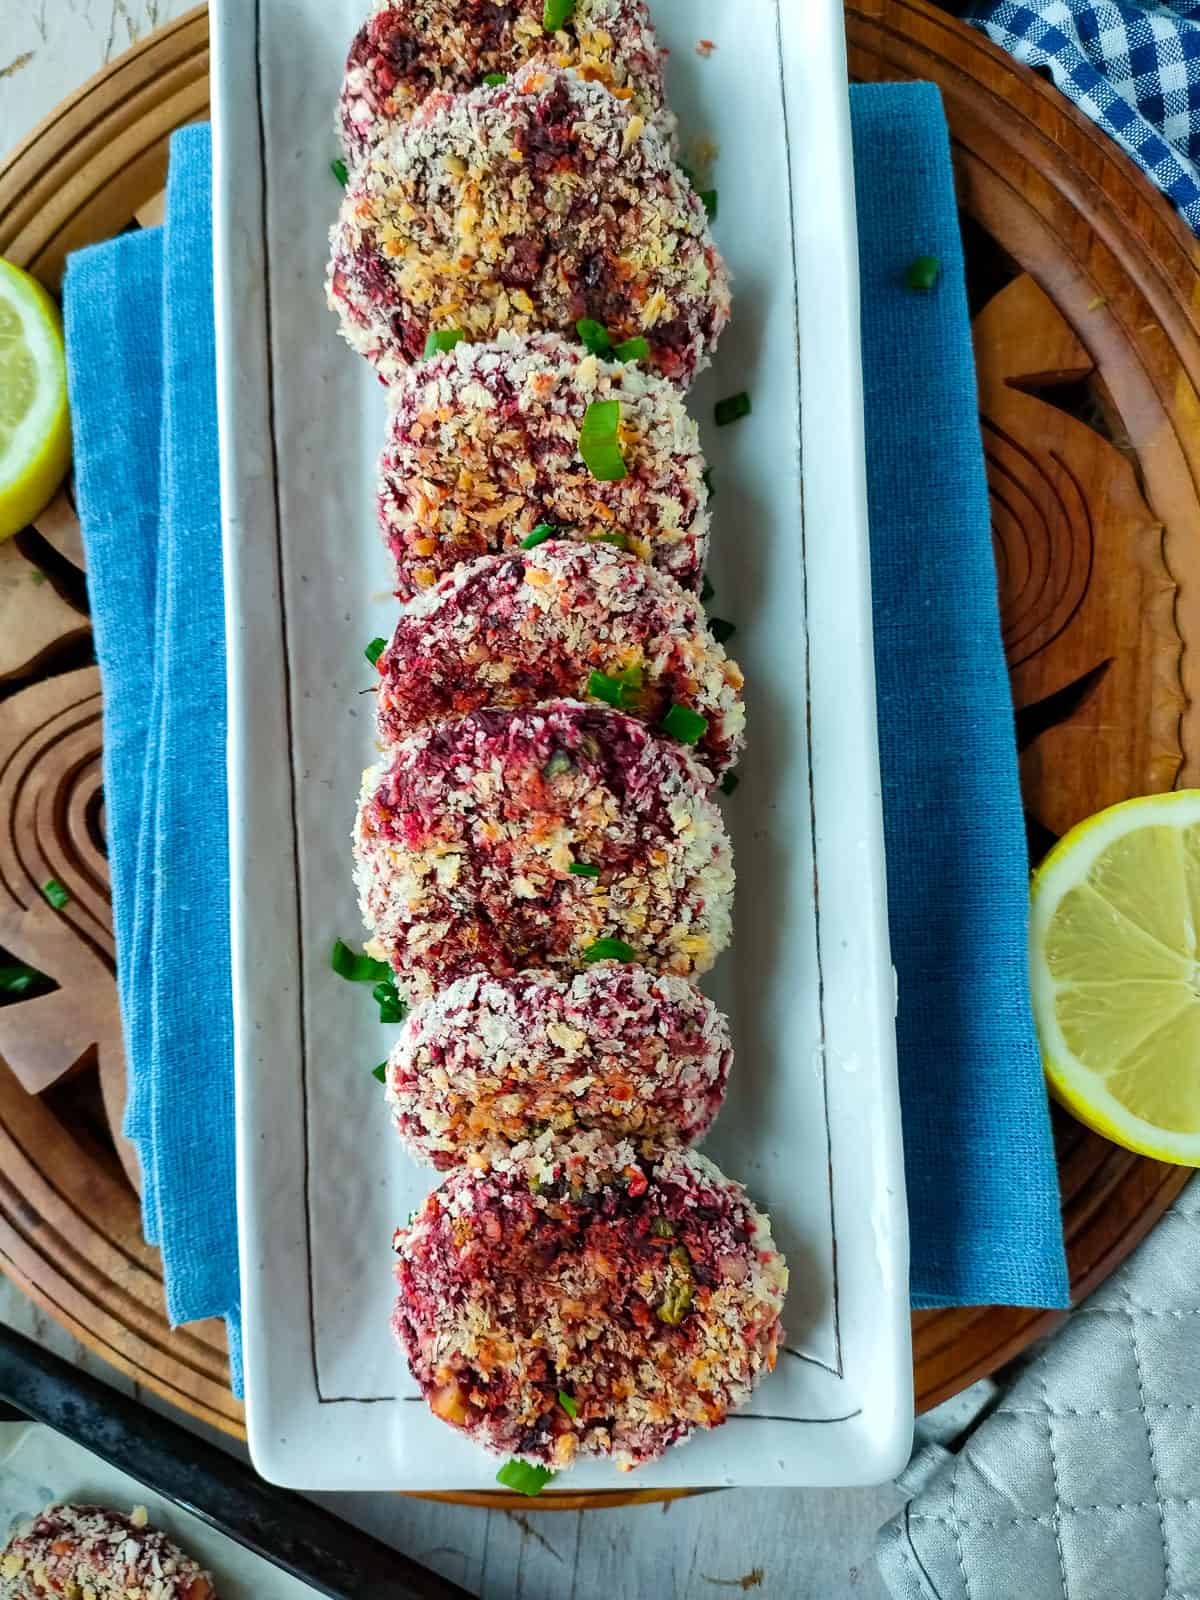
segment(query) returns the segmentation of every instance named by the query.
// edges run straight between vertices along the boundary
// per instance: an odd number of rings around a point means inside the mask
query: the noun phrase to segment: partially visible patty
[[[609,1457],[624,1470],[651,1460],[698,1428],[714,1428],[747,1399],[776,1359],[788,1270],[772,1239],[769,1221],[713,1163],[693,1151],[669,1150],[656,1164],[640,1161],[632,1145],[584,1135],[565,1145],[550,1135],[483,1170],[460,1169],[430,1195],[410,1227],[395,1234],[400,1291],[393,1322],[415,1378],[436,1414],[492,1450],[562,1469],[578,1455]]]
[[[95,1600],[125,1600],[135,1595],[147,1600],[217,1600],[210,1575],[157,1530],[147,1525],[144,1507],[127,1516],[93,1505],[58,1504],[48,1507],[29,1525],[15,1534],[0,1554],[0,1600],[61,1600],[88,1596]]]
[[[579,540],[612,538],[652,565],[670,572],[685,588],[700,589],[709,536],[708,496],[698,430],[675,387],[642,366],[602,360],[554,333],[519,337],[504,333],[491,343],[459,345],[410,369],[392,390],[387,440],[380,458],[378,507],[381,528],[396,563],[398,593],[408,599],[461,562],[521,544],[539,525],[553,525],[561,536]],[[580,454],[580,433],[589,404],[617,400],[626,477],[602,482],[592,475]]]
[[[390,745],[434,722],[489,706],[516,707],[562,698],[611,702],[658,729],[678,705],[702,718],[706,729],[693,744],[697,756],[717,777],[737,758],[743,739],[742,673],[709,632],[700,603],[670,579],[608,545],[549,541],[530,550],[483,558],[445,578],[401,616],[388,647],[379,658],[378,719],[381,740]]]
[[[569,978],[533,971],[503,980],[478,975],[457,981],[413,1010],[387,1063],[388,1098],[401,1136],[414,1156],[443,1170],[478,1157],[489,1160],[550,1130],[559,1138],[580,1130],[633,1139],[643,1154],[664,1144],[697,1142],[720,1109],[733,1053],[725,1019],[707,998],[687,980],[640,967],[605,965]]]
[[[418,997],[474,971],[507,977],[527,968],[579,969],[591,959],[627,958],[600,941],[620,941],[643,965],[684,976],[706,972],[730,938],[733,873],[730,846],[719,812],[707,795],[708,775],[685,750],[658,740],[641,724],[617,711],[562,700],[533,708],[476,711],[457,721],[438,723],[402,742],[387,766],[366,773],[355,833],[356,879],[363,916],[381,952]]]
[[[605,87],[656,126],[669,146],[675,139],[675,120],[665,103],[660,49],[644,0],[579,0],[560,30],[548,33],[543,24],[545,0],[378,0],[371,16],[363,23],[350,48],[339,109],[345,152],[352,163],[362,160],[396,123],[406,121],[435,89],[461,93],[479,87],[487,75],[511,73],[535,57],[545,66],[572,67]]]
[[[678,170],[657,131],[596,83],[584,82],[574,73],[532,64],[499,86],[464,94],[432,93],[408,124],[398,125],[352,173],[332,235],[327,294],[346,338],[390,383],[423,354],[430,330],[459,329],[472,341],[491,339],[501,331],[573,333],[581,317],[602,322],[615,344],[644,335],[654,367],[684,387],[707,362],[730,313],[729,279],[711,237],[704,205]]]

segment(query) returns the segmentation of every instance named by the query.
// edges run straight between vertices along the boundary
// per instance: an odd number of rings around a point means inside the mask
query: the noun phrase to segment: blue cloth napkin
[[[1164,0],[1158,4],[1127,0],[971,0],[963,19],[984,31],[997,44],[1031,67],[1048,68],[1057,87],[1114,139],[1173,202],[1193,231],[1200,233],[1200,0]]]
[[[900,973],[900,1047],[912,1232],[914,1304],[1066,1302],[1066,1282],[1047,1108],[1024,982],[1026,871],[1011,710],[1000,642],[971,350],[945,124],[935,89],[910,85],[855,89],[852,99],[858,166],[878,667],[895,959]],[[224,659],[211,324],[208,130],[192,127],[173,139],[166,229],[125,236],[72,257],[64,293],[80,504],[106,704],[106,770],[116,923],[131,1090],[127,1127],[143,1158],[147,1235],[161,1244],[171,1319],[226,1315],[237,1348],[237,1283],[224,766]],[[937,254],[944,271],[930,296],[903,288],[904,269],[917,254]]]
[[[914,1306],[997,1303],[1061,1306],[1068,1300],[1057,1183],[1046,1097],[1027,988],[1028,865],[1010,692],[1001,641],[986,475],[976,409],[976,383],[947,129],[938,90],[931,84],[861,86],[851,92],[858,196],[866,427],[879,718],[891,936],[899,993],[897,1025],[912,1252],[911,1285]],[[942,275],[932,293],[915,293],[905,285],[905,267],[921,254],[938,257]]]
[[[177,1324],[214,1315],[227,1318],[234,1386],[240,1390],[239,1286],[237,1257],[225,756],[225,655],[212,302],[210,139],[207,127],[190,127],[172,138],[165,225],[83,251],[70,259],[64,298],[78,503],[87,554],[89,592],[105,695],[105,783],[119,980],[129,1080],[125,1130],[140,1152],[145,1236],[162,1250],[167,1314]]]

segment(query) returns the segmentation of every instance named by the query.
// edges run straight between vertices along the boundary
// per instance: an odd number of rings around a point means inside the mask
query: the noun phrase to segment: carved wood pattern
[[[998,287],[976,317],[976,345],[1002,599],[1031,836],[1042,848],[1083,815],[1124,796],[1194,781],[1199,773],[1195,686],[1200,679],[1195,596],[1200,579],[1200,251],[1177,218],[1118,152],[1042,81],[922,0],[856,0],[847,12],[853,76],[866,79],[924,77],[940,83],[950,119],[963,212],[976,226]],[[55,1317],[121,1368],[194,1414],[238,1434],[242,1408],[229,1396],[221,1326],[166,1327],[157,1254],[142,1243],[137,1199],[116,1155],[60,1105],[59,1089],[97,1071],[110,1119],[118,1119],[124,1084],[103,849],[98,683],[90,665],[78,525],[66,490],[30,533],[0,551],[0,944],[59,983],[55,993],[0,1008],[0,1265]],[[168,133],[207,112],[207,22],[202,8],[155,34],[68,100],[0,166],[0,250],[57,288],[66,253],[131,224],[160,221]],[[1073,1292],[1081,1298],[1125,1257],[1188,1177],[1118,1150],[1055,1113]],[[932,1405],[1005,1361],[1053,1324],[1053,1316],[1009,1307],[915,1314],[915,1384],[920,1407]],[[72,905],[56,914],[37,891],[41,872],[69,885]],[[634,1495],[556,1497],[559,1503],[620,1503]]]

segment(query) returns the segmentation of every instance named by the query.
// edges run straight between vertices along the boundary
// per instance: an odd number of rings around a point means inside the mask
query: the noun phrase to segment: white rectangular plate
[[[730,1017],[738,1053],[726,1108],[705,1148],[768,1209],[792,1270],[785,1353],[748,1412],[637,1474],[638,1485],[848,1484],[882,1480],[904,1462],[912,1423],[906,1240],[881,833],[866,532],[853,190],[841,0],[655,0],[682,134],[717,145],[718,240],[734,271],[735,313],[716,362],[690,396],[715,473],[714,609],[739,624],[735,648],[748,677],[749,745],[737,794],[726,802],[739,880],[735,940],[709,986]],[[426,1412],[389,1333],[391,1231],[425,1195],[431,1178],[401,1153],[370,1070],[391,1044],[361,993],[329,971],[331,939],[359,935],[348,840],[360,771],[373,753],[365,642],[391,630],[396,610],[373,517],[374,462],[383,434],[383,394],[371,371],[342,345],[322,303],[327,234],[340,194],[329,170],[339,73],[363,0],[218,0],[215,43],[217,302],[229,654],[231,819],[241,1238],[249,1427],[255,1463],[268,1478],[313,1489],[489,1487],[496,1464]],[[722,431],[711,426],[713,400],[744,388],[753,395],[754,416]],[[627,1486],[605,1463],[572,1470],[571,1488]]]

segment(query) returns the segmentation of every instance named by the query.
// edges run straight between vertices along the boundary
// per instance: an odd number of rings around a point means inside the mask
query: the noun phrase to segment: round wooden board
[[[863,79],[922,77],[940,83],[950,118],[977,303],[976,343],[1031,844],[1035,856],[1077,819],[1121,797],[1198,781],[1196,692],[1200,669],[1193,595],[1200,584],[1200,336],[1200,250],[1170,208],[1107,141],[1041,80],[921,0],[860,0],[847,12],[853,76]],[[0,876],[0,945],[54,975],[69,1022],[51,1023],[55,994],[0,1009],[0,1258],[4,1271],[83,1342],[188,1412],[240,1435],[242,1409],[229,1395],[222,1328],[212,1323],[172,1331],[165,1322],[158,1255],[142,1241],[138,1202],[103,1124],[119,1112],[121,1071],[97,775],[100,744],[77,527],[66,495],[0,555],[0,752],[37,740],[36,786],[56,798],[17,827],[6,810]],[[207,113],[207,22],[203,7],[149,37],[65,102],[0,167],[0,251],[57,289],[67,252],[159,215],[170,131]],[[1135,1158],[1056,1116],[1073,1297],[1083,1298],[1123,1259],[1176,1195],[1190,1174]],[[1056,1315],[1008,1307],[916,1313],[914,1386],[922,1410],[997,1368],[1053,1325]],[[72,918],[47,920],[36,887],[44,862],[78,897]],[[619,1505],[662,1496],[639,1492],[545,1497],[538,1505]],[[506,1496],[460,1497],[494,1506]]]

